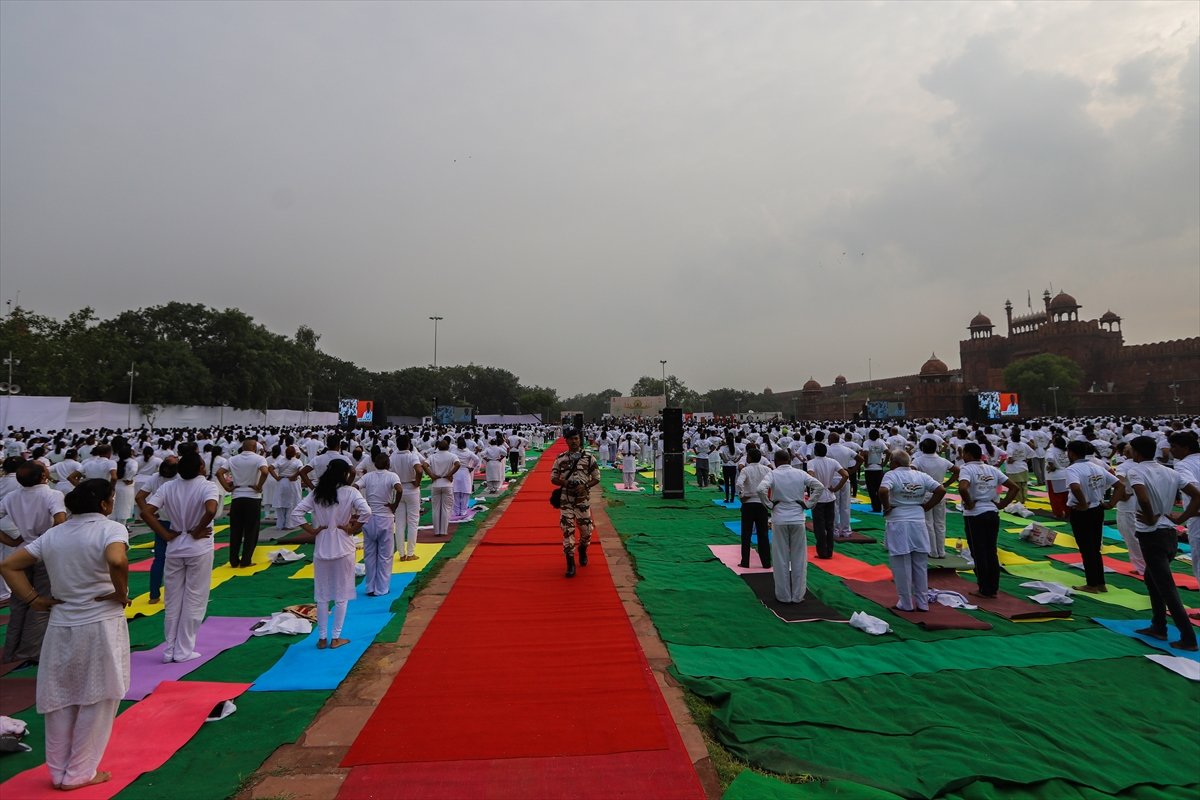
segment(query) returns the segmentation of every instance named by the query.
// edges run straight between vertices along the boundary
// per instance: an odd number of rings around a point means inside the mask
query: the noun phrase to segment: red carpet
[[[703,798],[703,792],[618,597],[599,545],[590,549],[591,563],[573,580],[565,579],[557,512],[548,505],[550,467],[561,443],[539,462],[495,527],[490,529],[342,764],[353,768],[341,791],[340,797],[523,797],[528,798],[573,797]]]

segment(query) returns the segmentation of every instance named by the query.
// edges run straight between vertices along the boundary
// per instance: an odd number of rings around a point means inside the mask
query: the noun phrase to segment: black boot
[[[576,566],[575,559],[573,554],[567,554],[566,559],[567,569],[565,575],[566,578],[573,578],[576,573]]]
[[[579,566],[588,566],[588,561],[587,546],[583,545],[578,549],[579,557]]]

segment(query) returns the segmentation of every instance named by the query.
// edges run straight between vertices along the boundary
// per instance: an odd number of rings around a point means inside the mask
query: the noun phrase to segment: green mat
[[[1029,785],[1057,779],[1113,794],[1152,780],[1159,785],[1182,787],[1196,783],[1195,765],[1200,762],[1200,742],[1195,735],[1196,686],[1140,656],[1025,669],[1001,668],[964,673],[947,671],[913,676],[889,675],[820,683],[756,679],[742,681],[684,678],[684,684],[716,703],[712,719],[718,738],[737,756],[780,774],[811,773],[863,783],[908,797],[935,798],[978,780]],[[1120,738],[1120,752],[1113,749],[1114,735]]]
[[[901,800],[904,796],[861,784],[842,780],[829,780],[798,784],[789,784],[745,769],[738,775],[723,796],[723,800],[816,800],[824,798],[841,798],[845,800]],[[999,784],[979,779],[941,796],[947,800],[1103,800],[1114,796],[1090,788],[1060,780],[1051,780],[1031,785]],[[1150,784],[1139,784],[1122,792],[1121,797],[1127,800],[1181,800],[1194,798],[1200,791],[1200,783],[1182,787],[1162,787]]]
[[[818,682],[892,673],[911,675],[949,670],[975,670],[1006,666],[1015,667],[1059,664],[1146,654],[1146,648],[1135,640],[1116,635],[1104,628],[1090,628],[1073,632],[1035,633],[1022,636],[951,639],[936,642],[906,641],[846,647],[776,647],[745,649],[669,645],[668,649],[678,672],[692,676],[730,679],[769,678]]]

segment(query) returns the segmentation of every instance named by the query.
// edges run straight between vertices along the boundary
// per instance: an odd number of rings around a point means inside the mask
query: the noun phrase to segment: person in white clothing
[[[288,445],[281,457],[269,465],[270,471],[277,483],[274,501],[276,517],[276,530],[288,530],[288,519],[293,508],[299,503],[301,496],[300,470],[304,467],[298,456],[298,451],[294,445]]]
[[[1017,488],[1002,471],[982,461],[982,446],[975,442],[968,442],[959,449],[963,462],[959,472],[959,494],[962,504],[965,531],[974,566],[978,589],[971,594],[987,598],[995,598],[999,590],[1000,565],[997,548],[999,525],[999,511],[1008,506],[1016,495]],[[997,502],[998,488],[1004,486],[1007,493]]]
[[[632,433],[626,433],[618,448],[618,452],[622,462],[623,484],[626,489],[632,489],[637,487],[636,472],[636,461],[641,449],[640,443],[635,440]]]
[[[216,476],[222,487],[231,494],[229,517],[229,565],[235,568],[251,566],[259,537],[263,487],[270,473],[267,460],[258,453],[258,442],[254,437],[248,437],[242,442],[241,451],[227,460],[224,466],[219,468]]]
[[[177,469],[178,478],[164,483],[146,499],[141,512],[142,518],[155,534],[167,542],[165,568],[164,627],[166,647],[163,658],[164,663],[190,661],[202,656],[195,651],[196,634],[205,615],[210,592],[214,548],[212,522],[218,511],[219,488],[205,477],[203,461],[195,448],[182,449]],[[174,527],[167,529],[156,515],[160,508],[165,510]]]
[[[889,453],[891,468],[883,477],[879,488],[882,510],[885,517],[885,542],[898,595],[897,609],[904,611],[927,611],[929,538],[925,523],[925,514],[941,502],[946,492],[942,483],[922,471],[911,468],[909,454],[900,448]]]
[[[1175,525],[1196,517],[1200,510],[1200,488],[1183,473],[1154,461],[1159,448],[1154,438],[1147,436],[1137,436],[1130,441],[1134,466],[1128,473],[1129,481],[1137,499],[1136,529],[1146,563],[1145,582],[1151,600],[1152,618],[1149,627],[1138,630],[1139,634],[1162,640],[1168,639],[1166,620],[1168,610],[1179,633],[1180,639],[1169,644],[1175,649],[1194,652],[1199,649],[1195,629],[1179,596],[1171,568],[1171,562],[1178,549]],[[1188,499],[1187,506],[1181,514],[1171,514],[1176,498],[1181,493]]]
[[[364,535],[363,540],[366,594],[370,596],[387,595],[390,591],[391,569],[395,544],[394,539],[395,512],[398,500],[403,488],[398,475],[389,469],[389,457],[382,453],[377,453],[372,463],[375,469],[365,474],[355,482],[372,512],[363,529]]]
[[[358,490],[350,485],[355,475],[353,464],[337,458],[329,462],[311,493],[293,509],[289,523],[293,527],[300,527],[315,537],[314,554],[314,598],[317,613],[318,649],[338,648],[350,642],[341,636],[350,600],[355,598],[354,569],[356,549],[354,536],[362,530],[362,522],[371,516],[371,509]],[[332,601],[334,614],[330,632],[329,605]],[[304,518],[307,513],[313,514],[311,524]]]
[[[850,509],[854,478],[863,462],[863,456],[842,443],[837,433],[830,433],[827,447],[827,455],[839,463],[847,472],[850,478],[835,495],[835,515],[834,538],[848,538],[852,531],[851,524]]]
[[[463,520],[467,515],[471,496],[473,492],[473,475],[482,462],[481,458],[469,448],[467,440],[464,436],[458,436],[453,454],[459,459],[461,467],[454,472],[452,483],[453,497],[452,520]]]
[[[1118,480],[1115,476],[1087,457],[1095,453],[1093,446],[1088,441],[1073,440],[1067,444],[1066,452],[1071,465],[1066,469],[1069,494],[1067,501],[1068,512],[1063,515],[1068,519],[1082,559],[1086,583],[1074,589],[1094,593],[1106,593],[1107,589],[1101,550],[1103,534],[1104,504],[1104,493]]]
[[[424,467],[432,480],[431,487],[431,505],[434,536],[448,536],[448,527],[452,515],[453,491],[452,476],[462,467],[458,457],[449,451],[449,437],[439,439],[435,450],[429,454]]]
[[[812,505],[812,521],[818,559],[827,560],[833,557],[836,514],[836,499],[849,480],[849,473],[840,463],[827,455],[828,448],[824,442],[815,442],[813,449],[813,457],[808,462],[808,472],[818,479],[826,488]]]
[[[130,647],[124,609],[127,604],[127,566],[128,532],[123,525],[107,518],[113,507],[113,486],[107,479],[82,481],[64,500],[72,518],[22,547],[0,565],[0,571],[17,594],[31,606],[51,616],[42,647],[36,687],[36,709],[45,719],[45,758],[54,790],[73,790],[109,780],[110,774],[99,770],[119,704],[130,687]],[[39,594],[27,579],[27,572],[38,563],[50,574],[55,595]]]
[[[792,467],[790,453],[783,449],[774,453],[775,467],[759,484],[758,491],[767,497],[772,504],[772,525],[773,533],[771,545],[774,582],[776,599],[783,603],[800,603],[805,599],[807,574],[807,537],[805,527],[806,508],[816,503],[827,487],[809,473]],[[806,493],[810,499],[806,502]]]
[[[1176,431],[1168,436],[1169,448],[1175,461],[1175,468],[1187,478],[1188,482],[1200,486],[1200,442],[1195,431]],[[1185,524],[1192,557],[1192,568],[1197,581],[1200,582],[1200,516],[1193,516],[1182,520],[1176,518],[1177,524]]]
[[[424,469],[421,457],[412,448],[411,434],[404,433],[397,437],[397,451],[389,458],[389,468],[399,477],[402,487],[397,506],[396,552],[400,553],[400,561],[416,560],[415,549],[418,533],[420,510],[420,484]]]
[[[1136,575],[1145,575],[1145,562],[1136,533],[1137,498],[1129,482],[1129,471],[1134,465],[1132,450],[1127,442],[1122,448],[1122,455],[1125,460],[1116,466],[1115,471],[1117,482],[1113,487],[1111,499],[1105,504],[1105,509],[1116,509],[1116,527],[1129,551],[1130,561]]]
[[[937,443],[935,439],[926,436],[919,444],[920,453],[911,460],[911,467],[923,472],[938,481],[945,487],[958,480],[959,468],[949,460],[937,455]],[[945,558],[946,513],[946,503],[944,497],[924,513],[929,544],[929,557],[940,559]]]
[[[489,446],[484,449],[481,456],[485,465],[485,480],[488,494],[498,494],[504,479],[504,460],[508,451],[503,445],[503,439],[498,435]]]
[[[47,470],[40,462],[25,461],[14,468],[17,489],[6,494],[0,501],[0,522],[10,521],[16,529],[14,536],[0,530],[0,542],[14,548],[31,543],[53,527],[67,521],[63,494],[50,487]],[[49,618],[47,611],[34,609],[17,594],[11,597],[10,614],[3,651],[3,662],[37,662]],[[43,565],[35,564],[27,568],[26,578],[39,595],[51,596],[53,588],[49,574]]]
[[[762,568],[771,568],[770,536],[768,527],[769,517],[766,497],[757,489],[772,467],[761,462],[761,452],[752,444],[746,450],[744,455],[746,462],[738,472],[734,482],[741,502],[741,568],[750,568],[751,536],[757,536],[757,550]]]
[[[115,475],[115,489],[113,519],[124,525],[128,523],[133,511],[136,488],[135,483],[138,467],[131,447],[127,444],[123,444],[117,456]]]

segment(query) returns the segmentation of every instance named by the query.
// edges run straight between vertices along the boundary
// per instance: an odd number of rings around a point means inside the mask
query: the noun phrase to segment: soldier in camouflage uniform
[[[575,555],[576,548],[575,535],[576,525],[579,530],[579,564],[585,567],[588,563],[587,550],[592,535],[593,523],[590,511],[590,489],[600,483],[599,464],[592,455],[582,450],[580,432],[570,428],[563,430],[569,449],[556,458],[552,468],[551,483],[562,488],[560,514],[560,523],[563,533],[563,546],[567,564],[566,578],[574,577],[576,568]]]

